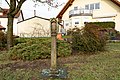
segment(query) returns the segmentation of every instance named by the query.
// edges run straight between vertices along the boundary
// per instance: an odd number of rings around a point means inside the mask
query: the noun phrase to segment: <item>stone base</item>
[[[50,69],[43,69],[41,73],[41,77],[44,78],[67,78],[67,71],[66,70],[61,68],[61,69],[54,70]]]

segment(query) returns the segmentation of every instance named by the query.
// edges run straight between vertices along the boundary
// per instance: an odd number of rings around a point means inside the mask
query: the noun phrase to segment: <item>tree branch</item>
[[[10,7],[10,5],[8,1],[6,0],[5,0],[9,7]]]
[[[10,4],[9,13],[11,13],[15,10],[16,6],[16,0],[10,0]]]
[[[18,4],[18,2],[20,1],[16,0]]]
[[[38,0],[31,0],[35,3],[36,2],[45,3],[51,7],[56,8],[63,5],[65,3],[60,4],[56,3],[55,6],[53,1],[55,0],[44,0],[46,1]]]
[[[47,3],[47,0],[43,1],[39,0],[35,0],[37,2],[43,3]],[[34,0],[33,0],[33,1],[34,1]]]
[[[22,5],[26,0],[20,0],[18,3],[18,4],[15,10],[13,10],[15,11],[11,13],[14,15],[17,14],[20,9]]]

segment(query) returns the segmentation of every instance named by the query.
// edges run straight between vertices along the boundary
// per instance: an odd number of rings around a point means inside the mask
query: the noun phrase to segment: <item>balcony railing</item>
[[[73,10],[69,11],[69,17],[76,16],[91,16],[93,12],[94,11],[90,10],[79,9],[77,10]]]

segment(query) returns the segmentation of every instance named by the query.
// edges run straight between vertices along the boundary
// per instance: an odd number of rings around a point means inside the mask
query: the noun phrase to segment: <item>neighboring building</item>
[[[115,29],[119,31],[120,31],[120,2],[117,0],[69,0],[57,16],[57,18],[64,20],[64,28],[68,30],[68,29],[72,28],[77,27],[81,28],[84,27],[84,23],[87,22],[108,22],[110,21],[115,22]]]
[[[7,25],[8,19],[7,14],[9,10],[10,9],[5,9],[0,7],[0,25],[1,25],[6,28],[5,32],[6,30],[7,32]],[[15,16],[13,26],[13,34],[16,35],[17,35],[17,24],[19,17],[21,13],[21,11],[19,11]]]
[[[50,37],[51,33],[50,35],[50,23],[49,19],[44,18],[36,16],[29,18],[25,20],[18,22],[17,27],[17,35],[21,37]]]

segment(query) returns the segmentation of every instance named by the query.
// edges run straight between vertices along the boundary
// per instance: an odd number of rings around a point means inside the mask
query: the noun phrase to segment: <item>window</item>
[[[78,10],[78,6],[77,6],[73,8],[75,9],[73,10]]]
[[[69,20],[65,20],[64,22],[64,26],[68,27],[69,25]]]
[[[100,3],[95,3],[95,9],[100,9]]]
[[[90,4],[90,10],[93,10],[94,8],[94,4]]]
[[[100,3],[92,3],[94,4],[89,4],[85,5],[85,9],[88,10],[100,9]]]
[[[69,23],[64,24],[67,26],[69,26]]]
[[[75,22],[75,24],[79,24],[79,22]]]
[[[85,9],[88,10],[89,10],[89,5],[85,5]]]
[[[75,18],[73,21],[75,25],[79,24],[80,19],[79,18]]]

